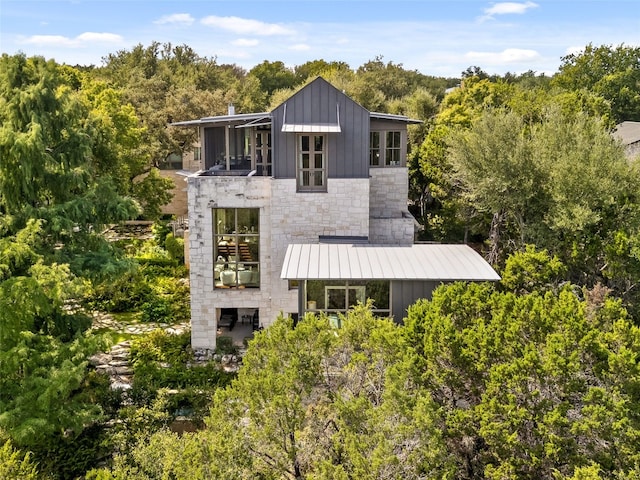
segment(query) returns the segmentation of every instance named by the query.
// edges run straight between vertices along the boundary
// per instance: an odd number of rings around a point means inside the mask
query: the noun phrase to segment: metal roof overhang
[[[409,246],[398,246],[362,244],[289,244],[281,272],[281,279],[313,280],[361,280],[464,281],[496,281],[501,279],[495,271],[480,255],[467,245],[437,244],[416,244]]]
[[[261,113],[239,114],[210,117],[205,117],[200,119],[180,122],[174,122],[169,125],[174,126],[183,126],[206,125],[232,124],[237,123],[241,126],[256,126],[257,122],[261,122],[268,119],[270,124],[271,114],[268,112],[263,112]]]

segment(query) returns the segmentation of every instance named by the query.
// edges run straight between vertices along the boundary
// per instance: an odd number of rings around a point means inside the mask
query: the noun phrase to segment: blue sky
[[[551,75],[558,69],[563,55],[581,50],[586,44],[640,46],[640,0],[546,0],[502,2],[475,0],[298,0],[294,1],[208,0],[69,0],[0,0],[0,45],[2,53],[40,55],[67,64],[101,65],[103,56],[141,44],[147,46],[153,41],[190,45],[200,56],[215,57],[220,64],[231,63],[249,69],[264,60],[281,61],[291,67],[310,60],[345,61],[354,69],[377,56],[429,75],[456,77],[469,66],[476,65],[491,74],[520,73],[530,70]]]

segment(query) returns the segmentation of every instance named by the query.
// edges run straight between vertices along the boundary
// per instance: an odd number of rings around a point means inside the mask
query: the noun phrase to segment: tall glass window
[[[272,171],[271,132],[267,130],[256,130],[256,164],[257,175],[272,176]]]
[[[216,288],[256,288],[260,286],[259,261],[259,209],[215,208],[213,212],[214,250],[214,283]]]
[[[395,166],[400,165],[401,155],[401,147],[400,140],[401,136],[399,131],[390,131],[386,133],[386,141],[385,164],[387,166]]]
[[[324,135],[298,135],[298,191],[326,191],[326,139]]]
[[[370,166],[380,166],[380,159],[381,155],[380,148],[380,132],[372,131],[370,134]]]

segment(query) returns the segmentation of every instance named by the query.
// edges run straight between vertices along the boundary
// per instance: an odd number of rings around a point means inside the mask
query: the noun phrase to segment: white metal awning
[[[285,133],[340,133],[341,131],[340,125],[336,124],[283,124],[281,131]]]
[[[416,244],[409,246],[398,246],[359,244],[290,244],[287,249],[280,277],[286,279],[351,280],[428,280],[451,281],[461,280],[472,281],[497,281],[501,278],[490,265],[475,251],[467,245],[439,244]]]

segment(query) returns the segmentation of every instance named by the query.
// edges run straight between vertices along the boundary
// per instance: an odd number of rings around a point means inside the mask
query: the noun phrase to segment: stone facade
[[[329,179],[327,193],[296,192],[296,179],[276,179],[264,177],[191,176],[189,180],[189,206],[190,218],[188,238],[191,289],[192,343],[193,348],[214,349],[220,308],[259,309],[261,326],[269,326],[280,313],[297,313],[298,291],[289,289],[288,281],[280,278],[282,266],[287,247],[291,243],[317,242],[320,235],[368,237],[369,231],[369,179]],[[260,208],[260,287],[241,289],[214,289],[214,258],[213,208]]]
[[[260,239],[261,265],[268,265],[270,246],[270,177],[219,177],[193,176],[188,178],[189,218],[189,239],[191,304],[192,348],[215,349],[217,322],[221,308],[234,308],[259,309],[264,318],[271,318],[271,299],[267,288],[253,288],[220,290],[214,288],[213,229],[213,208],[260,208]],[[268,269],[261,270],[260,286],[267,286],[270,282]]]
[[[370,193],[369,199],[370,211],[370,227],[368,236],[370,243],[377,244],[410,245],[413,243],[415,234],[415,219],[409,214],[407,205],[408,193],[408,169],[404,167],[395,167],[391,168],[370,168]]]

